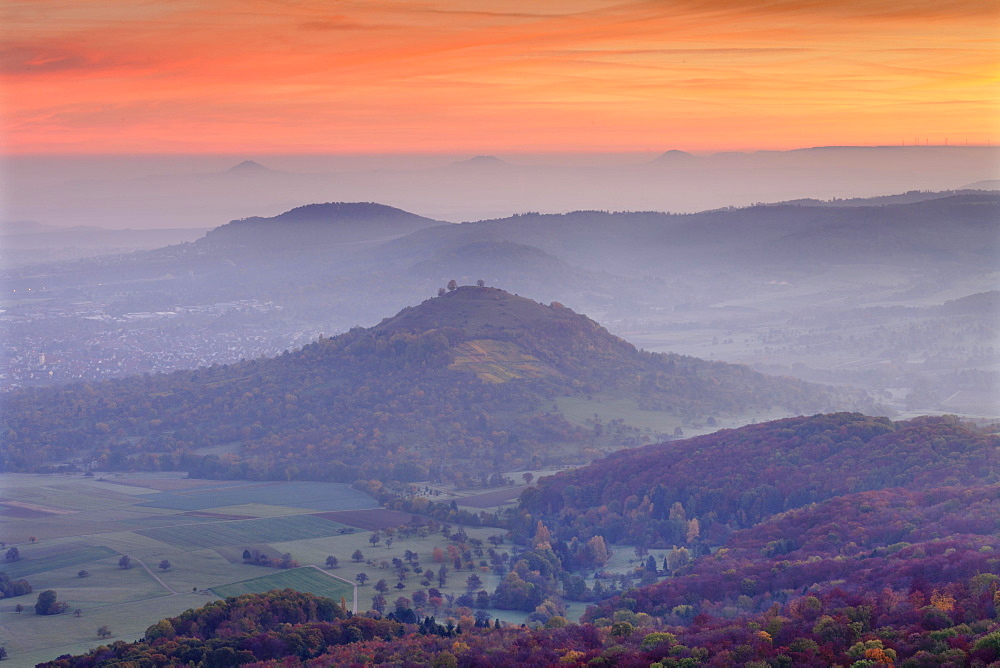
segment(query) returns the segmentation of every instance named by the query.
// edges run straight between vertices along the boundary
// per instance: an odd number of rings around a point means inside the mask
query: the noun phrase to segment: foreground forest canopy
[[[928,417],[896,422],[853,412],[784,419],[684,440],[627,450],[585,467],[545,478],[521,496],[521,512],[526,518],[544,518],[557,537],[585,539],[597,533],[609,539],[656,547],[682,543],[692,519],[698,522],[701,537],[716,545],[733,529],[749,527],[777,513],[846,494],[888,488],[926,489],[944,485],[1000,483],[1000,453],[997,436],[974,429],[951,417]]]
[[[370,329],[358,328],[280,356],[189,371],[49,389],[27,389],[3,395],[3,469],[29,472],[67,461],[101,469],[188,470],[193,476],[250,479],[306,479],[351,482],[361,478],[408,482],[428,479],[459,482],[528,465],[588,461],[602,448],[641,444],[635,430],[620,422],[615,429],[585,429],[568,421],[553,402],[560,397],[628,399],[636,408],[699,419],[776,406],[791,412],[815,411],[852,403],[857,399],[805,382],[764,376],[745,367],[669,354],[649,354],[614,336],[588,318],[555,303],[548,307],[494,288],[462,286],[408,309]],[[228,447],[227,454],[198,454],[197,448]]]
[[[453,609],[438,619],[425,598],[414,592],[377,611],[352,616],[342,605],[289,591],[230,598],[152,625],[138,643],[116,642],[77,657],[60,657],[48,666],[174,665],[178,664],[279,666],[368,665],[507,666],[511,665],[684,666],[990,666],[1000,659],[1000,438],[947,417],[898,422],[847,413],[781,420],[619,454],[591,466],[544,479],[523,494],[519,510],[507,515],[507,535],[522,546],[495,592]],[[578,576],[580,568],[600,570],[601,550],[626,533],[631,522],[649,524],[659,534],[644,538],[674,545],[661,564],[643,557],[642,543],[635,544],[637,586],[611,592]],[[527,626],[499,621],[493,610],[536,608]],[[563,598],[593,601],[579,624],[571,623],[564,614]],[[669,449],[676,445],[693,454],[690,466]],[[592,518],[592,532],[581,534],[580,515]],[[666,521],[648,516],[667,506]],[[738,487],[751,492],[741,497],[729,489]],[[715,497],[711,508],[697,500]]]

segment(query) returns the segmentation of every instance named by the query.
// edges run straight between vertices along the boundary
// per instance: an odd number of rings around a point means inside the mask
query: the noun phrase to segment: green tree
[[[39,594],[35,606],[35,612],[39,615],[51,615],[58,614],[65,611],[68,606],[64,603],[57,600],[57,593],[53,590],[45,590]]]
[[[101,625],[97,630],[97,634],[100,638],[105,639],[112,635],[111,631],[107,625]]]

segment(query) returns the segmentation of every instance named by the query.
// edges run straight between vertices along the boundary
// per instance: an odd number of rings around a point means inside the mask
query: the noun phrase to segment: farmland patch
[[[12,519],[35,519],[43,517],[48,517],[55,513],[46,510],[41,510],[33,508],[26,508],[20,505],[16,505],[5,503],[0,503],[0,517],[4,517]]]
[[[517,499],[524,487],[513,487],[487,493],[455,499],[457,505],[474,508],[489,508],[514,502]]]
[[[353,599],[353,585],[333,577],[316,568],[304,567],[275,573],[222,586],[212,588],[213,593],[224,598],[249,593],[260,593],[276,589],[290,588],[302,592],[309,593],[339,601],[342,596],[350,603]]]
[[[234,520],[255,519],[255,516],[245,515],[229,514],[216,512],[202,511],[188,511],[180,514],[184,517],[192,517],[227,520]]]
[[[19,561],[5,563],[1,569],[14,579],[62,568],[79,565],[118,555],[116,551],[104,546],[75,547],[66,551],[33,558],[23,558]]]
[[[410,523],[414,515],[398,511],[385,509],[370,509],[366,510],[338,511],[314,514],[315,516],[364,530],[372,531],[399,526]]]
[[[376,503],[372,498],[346,484],[334,483],[297,483],[279,482],[243,486],[224,489],[193,490],[185,492],[167,492],[153,495],[142,506],[188,511],[203,510],[243,504],[256,504],[286,506],[321,511],[352,510],[376,507]]]
[[[232,545],[281,542],[335,536],[344,526],[312,515],[298,515],[278,518],[268,518],[227,522],[212,522],[193,525],[184,525],[140,530],[135,533],[166,543],[184,548],[205,548]]]
[[[290,515],[303,514],[306,512],[304,509],[285,506],[280,506],[252,503],[229,506],[224,506],[207,509],[203,512],[209,512],[230,514],[258,518],[277,517]]]
[[[198,489],[226,487],[242,484],[238,482],[182,478],[146,477],[130,477],[123,479],[106,480],[107,483],[121,486],[141,488],[154,492],[179,491]]]

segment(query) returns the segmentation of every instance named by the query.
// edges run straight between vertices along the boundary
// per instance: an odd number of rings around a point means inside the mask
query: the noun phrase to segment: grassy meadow
[[[107,642],[138,639],[154,622],[221,597],[289,587],[357,604],[358,612],[370,610],[377,580],[386,579],[391,587],[385,597],[391,607],[397,596],[411,597],[428,575],[409,572],[401,582],[390,563],[410,551],[418,554],[421,567],[436,573],[441,564],[432,561],[433,549],[449,544],[440,533],[402,539],[397,533],[389,547],[384,540],[372,545],[372,532],[361,527],[396,526],[407,519],[400,514],[379,509],[373,499],[345,485],[324,483],[254,482],[186,480],[181,473],[145,474],[54,475],[0,474],[0,537],[5,551],[17,546],[20,560],[0,560],[0,568],[14,578],[27,578],[34,592],[17,598],[0,599],[0,642],[8,651],[11,665],[30,665],[68,653],[78,653]],[[243,563],[243,549],[257,550],[274,558],[289,553],[299,567],[286,570]],[[51,588],[67,606],[67,613],[49,616],[38,616],[33,612],[38,593]],[[468,570],[454,571],[450,562],[446,586],[439,586],[435,575],[430,582],[444,594],[465,594]],[[494,590],[499,579],[490,571],[476,567],[485,589]],[[483,540],[502,531],[493,528],[465,529],[466,534]],[[113,635],[106,640],[99,639],[96,629],[106,625]],[[522,613],[500,613],[501,619],[524,621]],[[337,568],[326,568],[327,556],[337,557]],[[130,568],[120,568],[121,556],[130,556]],[[369,577],[364,585],[356,583],[362,571]],[[357,549],[364,554],[359,562],[350,558]],[[517,495],[496,493],[500,502]]]

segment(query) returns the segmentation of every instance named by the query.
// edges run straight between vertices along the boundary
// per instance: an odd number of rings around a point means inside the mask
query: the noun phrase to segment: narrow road
[[[131,559],[136,562],[144,568],[155,580],[172,594],[178,594],[178,592],[174,590],[168,585],[141,560],[137,558],[132,557]]]

